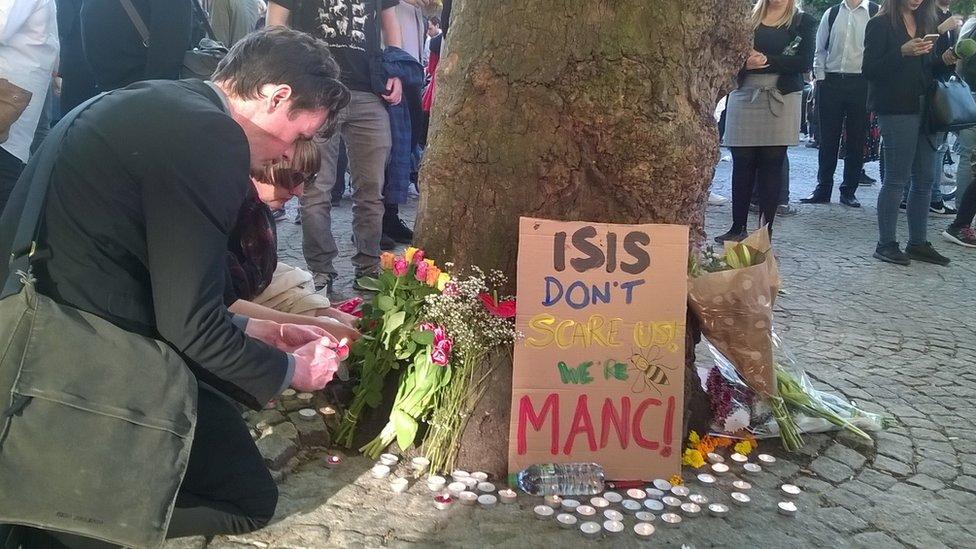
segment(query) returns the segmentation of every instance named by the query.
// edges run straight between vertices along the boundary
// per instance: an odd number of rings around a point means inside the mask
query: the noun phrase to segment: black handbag
[[[963,81],[955,76],[946,81],[937,80],[929,96],[927,115],[929,133],[958,131],[976,126],[976,101],[973,97],[970,87]]]
[[[207,80],[213,75],[219,63],[228,53],[228,48],[216,40],[212,27],[198,0],[190,0],[196,17],[200,18],[206,31],[207,36],[200,40],[198,45],[185,52],[180,77],[185,79],[192,78]],[[149,31],[144,21],[130,0],[119,0],[133,25],[143,40],[143,45],[148,48],[149,44]]]

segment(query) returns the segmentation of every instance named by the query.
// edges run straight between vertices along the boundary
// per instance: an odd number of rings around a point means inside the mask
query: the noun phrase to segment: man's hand
[[[963,18],[959,15],[953,15],[939,25],[938,30],[938,34],[944,34],[948,32],[953,31],[962,27],[963,23]]]
[[[315,317],[315,322],[316,326],[322,328],[335,338],[339,340],[345,339],[349,341],[356,341],[362,336],[357,330],[335,318],[324,316]],[[336,310],[336,313],[348,316],[355,320],[356,318]]]
[[[334,346],[338,344],[338,340],[323,329],[316,326],[303,326],[291,324],[281,324],[271,321],[251,318],[248,322],[245,332],[247,335],[285,352],[291,352],[310,343],[322,340]]]
[[[397,105],[401,102],[402,96],[402,84],[399,78],[391,78],[387,80],[386,86],[391,92],[387,95],[381,96],[391,105]]]
[[[327,340],[322,339],[309,343],[295,350],[293,354],[295,361],[294,373],[291,384],[295,389],[304,392],[309,392],[323,389],[333,378],[338,369],[341,358],[341,354],[331,347]]]

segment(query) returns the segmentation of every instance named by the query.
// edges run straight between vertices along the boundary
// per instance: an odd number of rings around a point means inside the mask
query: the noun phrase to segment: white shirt
[[[26,164],[29,154],[29,150],[51,82],[52,75],[59,52],[55,0],[0,0],[0,77],[32,93],[29,105],[22,115],[10,128],[8,140],[0,146]]]
[[[829,25],[830,8],[824,13],[818,29],[814,62],[814,72],[817,80],[824,80],[826,72],[860,74],[862,69],[865,28],[870,17],[869,0],[861,0],[860,4],[851,9],[846,1],[840,2],[840,7],[832,29]],[[827,52],[828,32],[830,50]]]
[[[395,12],[401,31],[401,48],[408,53],[419,62],[421,61],[425,34],[425,24],[422,11],[417,7],[407,3],[402,2],[396,6]]]

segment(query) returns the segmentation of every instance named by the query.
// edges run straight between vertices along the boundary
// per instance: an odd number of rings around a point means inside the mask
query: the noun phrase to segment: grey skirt
[[[751,74],[746,76],[741,86],[730,94],[727,101],[726,124],[722,144],[726,146],[793,146],[798,144],[800,128],[802,92],[781,94],[776,86],[778,74]]]

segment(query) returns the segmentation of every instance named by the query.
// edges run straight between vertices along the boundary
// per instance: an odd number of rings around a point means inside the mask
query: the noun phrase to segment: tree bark
[[[421,200],[415,240],[430,256],[459,266],[474,265],[515,274],[519,217],[523,215],[554,219],[622,223],[672,223],[692,226],[692,240],[700,240],[708,187],[714,173],[718,141],[713,112],[719,98],[734,87],[733,76],[745,58],[751,39],[746,3],[723,0],[594,0],[586,3],[557,0],[455,0],[451,28],[439,69],[437,94],[430,131],[432,137],[421,172]],[[511,362],[501,366],[489,392],[471,421],[463,445],[462,462],[498,472],[505,470],[508,417],[511,388]]]

